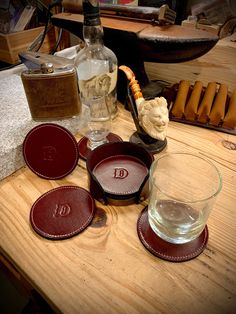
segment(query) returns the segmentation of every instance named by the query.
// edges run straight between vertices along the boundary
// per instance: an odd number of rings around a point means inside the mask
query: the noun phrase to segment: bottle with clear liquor
[[[99,6],[99,0],[83,0],[83,11],[84,17],[83,34],[85,46],[78,54],[75,60],[75,64],[77,71],[79,88],[82,105],[89,107],[90,103],[100,99],[100,97],[105,97],[108,108],[112,118],[114,118],[117,112],[117,94],[116,90],[117,80],[117,59],[114,53],[103,44],[103,28],[101,24]]]

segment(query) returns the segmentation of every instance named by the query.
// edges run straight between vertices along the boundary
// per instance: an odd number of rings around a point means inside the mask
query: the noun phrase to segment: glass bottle
[[[117,109],[117,94],[116,90],[117,80],[117,59],[114,53],[108,48],[104,46],[103,39],[103,28],[100,21],[99,2],[98,0],[83,0],[83,11],[84,17],[83,34],[85,46],[78,54],[75,60],[75,64],[77,71],[79,88],[82,105],[89,107],[91,102],[98,100],[98,102],[100,97],[105,97],[108,108],[112,118],[116,117]]]

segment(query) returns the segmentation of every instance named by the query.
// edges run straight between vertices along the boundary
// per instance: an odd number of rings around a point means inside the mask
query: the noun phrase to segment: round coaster
[[[137,230],[139,238],[144,247],[148,250],[154,255],[165,260],[175,262],[179,262],[186,261],[192,259],[196,257],[201,253],[202,253],[205,248],[208,241],[208,230],[207,225],[198,238],[195,239],[190,242],[183,244],[175,244],[165,241],[158,236],[156,234],[152,229],[149,224],[148,219],[148,211],[146,206],[141,213],[138,219],[137,226]]]
[[[30,221],[33,228],[37,233],[43,237],[51,239],[63,239],[71,237],[83,231],[90,223],[94,217],[95,209],[95,202],[89,192],[82,188],[73,186],[64,186],[53,189],[39,197],[32,206],[30,214]]]
[[[88,140],[88,138],[87,137],[83,137],[79,140],[78,144],[79,154],[82,159],[86,160],[88,156],[91,151],[87,146]],[[116,142],[121,142],[123,141],[122,138],[117,135],[113,133],[109,133],[107,137],[109,143]]]
[[[167,145],[167,139],[165,138],[166,139],[162,141],[160,140],[153,140],[152,142],[148,143],[145,142],[139,137],[138,132],[136,132],[132,134],[130,138],[130,142],[137,144],[142,146],[151,153],[155,154],[161,152]]]
[[[78,162],[79,155],[77,142],[73,135],[65,128],[53,123],[47,123],[34,127],[26,136],[23,145],[23,156],[28,167],[39,176],[46,179],[59,179],[64,177],[73,171]]]
[[[146,165],[139,159],[133,156],[124,155],[118,154],[120,155],[110,156],[105,158],[96,165],[93,170],[93,173],[105,192],[114,195],[120,195],[127,196],[131,194],[139,192],[140,187],[148,173],[148,169]]]

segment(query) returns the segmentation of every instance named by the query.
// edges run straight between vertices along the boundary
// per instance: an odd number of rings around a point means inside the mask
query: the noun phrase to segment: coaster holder
[[[100,162],[109,157],[114,156],[125,155],[133,157],[138,159],[145,164],[148,171],[154,159],[152,155],[145,149],[141,146],[129,142],[120,142],[108,143],[100,146],[93,150],[89,156],[86,163],[89,176],[89,182],[90,192],[93,197],[105,205],[109,204],[120,205],[125,205],[133,203],[138,203],[143,200],[147,198],[148,194],[148,188],[149,170],[142,183],[139,183],[139,187],[138,191],[134,193],[124,194],[112,194],[105,191],[95,175],[94,176],[93,170]]]
[[[86,160],[91,152],[91,150],[88,146],[88,138],[84,137],[83,137],[79,140],[78,144],[79,154],[80,158],[81,158],[86,161]],[[121,142],[123,141],[121,137],[116,134],[112,133],[109,133],[107,137],[108,142],[116,142],[120,141]]]

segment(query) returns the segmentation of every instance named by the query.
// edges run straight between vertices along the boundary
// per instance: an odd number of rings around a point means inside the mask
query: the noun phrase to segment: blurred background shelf
[[[12,33],[8,34],[0,34],[0,60],[7,63],[12,64],[16,64],[19,60],[18,53],[22,51],[26,51],[35,39],[44,31],[44,26],[26,30]],[[50,30],[45,39],[40,51],[41,52],[49,53],[55,44],[56,38],[55,29]]]

